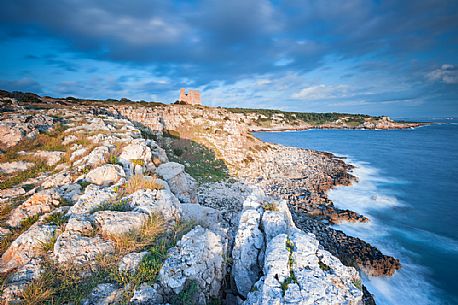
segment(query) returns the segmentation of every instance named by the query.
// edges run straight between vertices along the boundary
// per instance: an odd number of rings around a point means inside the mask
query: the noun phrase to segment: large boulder
[[[5,273],[22,266],[26,264],[35,258],[38,258],[42,252],[43,244],[49,243],[53,238],[57,228],[55,225],[44,225],[34,224],[27,231],[22,234],[15,240],[14,240],[10,246],[2,256],[0,260],[0,273]]]
[[[200,225],[206,228],[216,228],[221,221],[221,216],[219,211],[213,208],[204,206],[197,204],[181,204],[181,217],[182,221],[195,223]]]
[[[123,168],[118,165],[106,164],[92,170],[87,173],[86,178],[88,182],[103,186],[107,186],[118,182],[121,178],[126,177]]]
[[[127,234],[133,232],[138,232],[142,227],[148,219],[148,215],[144,213],[136,212],[129,212],[107,211],[101,211],[93,214],[93,216],[97,226],[100,228],[101,233],[107,236],[118,236]]]
[[[159,273],[159,281],[165,295],[179,294],[185,288],[186,284],[193,282],[197,284],[199,299],[198,304],[205,304],[208,299],[212,297],[218,297],[221,288],[221,284],[225,274],[224,263],[224,259],[226,240],[220,235],[216,234],[210,230],[198,226],[182,237],[178,244],[169,250],[168,257],[164,263]]]
[[[196,183],[194,179],[189,175],[185,171],[184,165],[178,163],[172,162],[168,162],[159,166],[156,171],[169,185],[171,190],[177,197],[182,203],[197,203],[196,187]]]
[[[166,189],[156,190],[146,190],[140,190],[127,197],[128,202],[135,212],[142,212],[150,215],[155,214],[160,214],[166,222],[173,223],[180,220],[181,216],[181,210],[180,203],[174,195],[170,191]]]
[[[39,132],[30,124],[17,124],[7,122],[9,123],[0,123],[0,146],[7,148],[12,147],[18,144],[22,140],[27,137],[28,138],[32,138],[36,136]]]
[[[132,143],[126,146],[122,149],[122,153],[120,154],[119,158],[121,162],[126,161],[138,160],[142,160],[146,163],[150,162],[152,156],[151,152],[151,148],[147,146],[145,142],[143,141],[138,140],[134,140]]]

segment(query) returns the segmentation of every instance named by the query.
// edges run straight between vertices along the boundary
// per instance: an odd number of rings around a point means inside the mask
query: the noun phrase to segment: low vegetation
[[[288,288],[289,284],[294,283],[298,284],[298,283],[297,279],[293,270],[294,259],[292,254],[295,247],[294,242],[287,238],[285,246],[288,251],[289,255],[288,260],[288,264],[290,272],[290,275],[281,283],[282,293],[284,297],[286,291]]]
[[[121,304],[127,304],[135,289],[143,282],[151,283],[155,282],[163,263],[166,259],[168,250],[175,245],[178,240],[192,228],[194,224],[187,222],[178,223],[166,231],[162,218],[157,215],[152,215],[139,232],[134,232],[120,238],[110,237],[115,243],[117,252],[113,255],[106,255],[98,257],[95,266],[60,265],[50,260],[45,260],[43,274],[26,287],[23,295],[25,304],[80,304],[99,283],[117,283],[123,290]],[[118,267],[119,260],[127,253],[136,252],[145,250],[149,253],[142,259],[137,271],[133,273],[119,272]],[[42,246],[44,250],[50,250],[55,240]]]
[[[165,148],[168,157],[170,161],[177,162],[185,165],[187,174],[188,173],[199,182],[216,182],[225,180],[229,178],[229,174],[228,169],[223,160],[217,158],[215,152],[208,148],[194,141],[184,139],[179,137],[179,134],[172,133],[172,135],[170,134],[161,141],[161,146]]]
[[[317,125],[329,123],[334,122],[339,119],[350,117],[350,121],[363,123],[365,118],[370,118],[370,116],[361,114],[334,113],[316,113],[294,112],[284,112],[279,110],[267,109],[260,109],[238,108],[227,108],[225,109],[233,113],[241,113],[249,115],[257,115],[259,119],[256,119],[256,122],[261,125],[265,122],[270,122],[276,117],[280,119],[281,118],[287,123],[294,124],[294,122],[298,123],[301,121],[313,125]]]
[[[270,203],[265,203],[263,206],[264,210],[267,211],[278,211],[279,209],[277,204],[273,202],[268,202]]]
[[[132,194],[141,189],[162,189],[163,185],[157,182],[157,178],[154,176],[145,176],[138,174],[137,174],[133,176],[122,186],[121,191],[127,194]]]

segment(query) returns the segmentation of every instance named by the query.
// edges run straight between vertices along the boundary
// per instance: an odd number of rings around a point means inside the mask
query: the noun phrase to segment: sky
[[[333,111],[402,117],[458,116],[458,0],[405,0],[401,1],[361,0],[274,0],[204,0],[200,1],[152,0],[0,0],[0,89],[26,91],[55,97],[108,98],[156,101],[171,103],[177,99],[181,87],[201,90],[203,104],[210,106],[281,109],[286,111],[323,112]]]

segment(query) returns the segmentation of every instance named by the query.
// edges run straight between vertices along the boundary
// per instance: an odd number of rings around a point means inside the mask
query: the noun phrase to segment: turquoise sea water
[[[331,152],[339,156],[348,157],[347,162],[357,165],[353,173],[360,178],[360,182],[350,187],[338,187],[328,194],[337,207],[350,209],[362,213],[372,220],[366,224],[344,224],[335,226],[348,234],[359,237],[376,246],[385,253],[400,259],[403,268],[392,277],[364,277],[365,284],[374,295],[378,304],[420,305],[427,304],[458,304],[458,120],[447,120],[443,123],[409,130],[376,131],[362,130],[315,130],[292,132],[264,132],[256,133],[257,137],[265,141],[286,145]]]

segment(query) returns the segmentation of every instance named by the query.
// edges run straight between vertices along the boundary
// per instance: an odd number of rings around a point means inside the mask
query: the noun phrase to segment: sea
[[[359,182],[349,186],[341,186],[329,191],[329,197],[337,207],[355,211],[370,218],[370,222],[362,224],[345,223],[333,226],[349,235],[361,238],[375,246],[384,253],[400,259],[402,268],[391,277],[369,277],[362,274],[364,284],[373,295],[378,305],[423,305],[458,304],[458,119],[429,119],[433,124],[417,128],[404,130],[319,130],[272,132],[259,132],[255,134],[260,140],[284,145],[330,152],[344,158],[346,162],[354,165],[353,174],[359,178]]]

